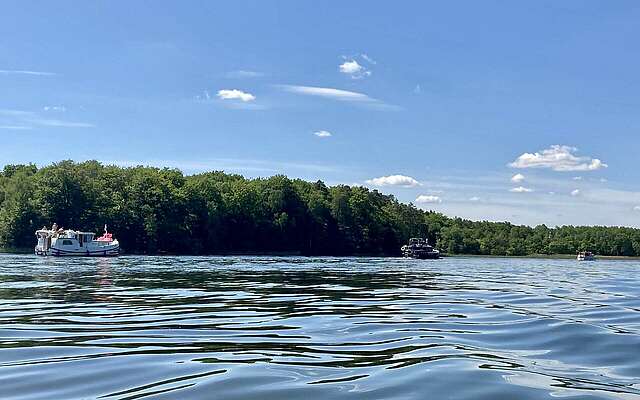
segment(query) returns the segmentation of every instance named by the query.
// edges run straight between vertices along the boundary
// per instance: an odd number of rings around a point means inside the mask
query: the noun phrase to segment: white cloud
[[[582,192],[578,189],[574,189],[576,190],[571,191],[570,195],[575,197],[580,195],[581,193]]]
[[[419,195],[414,202],[422,204],[431,203],[442,203],[442,199],[438,196],[432,195]]]
[[[525,176],[522,174],[519,173],[514,175],[511,178],[511,182],[518,183],[520,183],[524,181],[525,180]]]
[[[469,201],[473,202],[477,202],[481,200],[479,197],[475,196],[474,196],[470,198],[469,197]]]
[[[352,61],[346,61],[342,64],[339,67],[340,72],[347,74],[353,74],[361,72],[364,68],[354,60],[350,60]]]
[[[371,75],[371,71],[361,65],[355,60],[351,59],[344,62],[338,67],[340,72],[350,76],[353,79],[360,79]]]
[[[313,133],[315,136],[323,138],[330,137],[333,135],[328,131],[324,130],[320,130]]]
[[[636,205],[638,206],[634,206],[633,209],[635,211],[636,211],[640,212],[640,205]]]
[[[509,191],[515,193],[528,193],[533,192],[533,189],[528,188],[521,186],[510,189]]]
[[[402,175],[391,175],[389,176],[384,176],[376,178],[371,179],[366,181],[367,184],[378,186],[390,186],[409,187],[413,187],[420,186],[420,183],[415,179],[411,177]]]
[[[572,178],[575,181],[579,181],[583,180],[583,177],[581,176],[576,176]]]
[[[222,89],[217,92],[217,96],[221,99],[226,100],[236,100],[234,99],[240,100],[244,102],[254,101],[256,98],[255,96],[249,93],[240,90],[234,89]]]
[[[513,168],[546,168],[561,172],[572,171],[593,171],[608,167],[608,165],[602,162],[600,159],[574,155],[578,148],[564,145],[552,145],[551,147],[540,152],[522,154],[513,162],[508,165]]]
[[[56,73],[48,72],[37,71],[23,70],[0,70],[0,74],[5,75],[22,75],[43,76],[53,76],[57,75]]]
[[[236,79],[251,78],[256,78],[263,77],[265,74],[262,72],[247,70],[237,70],[227,73],[226,76],[228,78]]]

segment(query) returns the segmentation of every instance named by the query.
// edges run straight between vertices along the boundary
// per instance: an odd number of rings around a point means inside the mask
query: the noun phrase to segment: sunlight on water
[[[640,262],[610,262],[580,263],[566,260],[455,258],[429,261],[370,258],[169,257],[122,257],[114,259],[58,259],[0,254],[0,399],[137,399],[244,398],[248,399],[319,398],[449,399],[640,398]]]

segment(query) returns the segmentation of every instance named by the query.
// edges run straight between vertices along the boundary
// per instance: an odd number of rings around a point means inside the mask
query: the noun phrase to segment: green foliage
[[[509,223],[475,222],[424,211],[398,201],[393,197],[362,187],[337,186],[328,188],[324,183],[293,180],[281,175],[265,179],[246,179],[241,176],[215,172],[185,176],[178,170],[143,167],[125,168],[102,165],[95,161],[79,163],[64,161],[39,169],[32,165],[8,165],[0,173],[0,247],[28,248],[34,245],[34,230],[54,222],[62,226],[99,232],[106,223],[129,253],[201,254],[286,252],[312,255],[399,254],[399,247],[411,237],[426,237],[446,253],[495,255],[572,254],[579,250],[590,250],[602,255],[640,256],[640,230],[620,227],[578,227],[566,226],[557,228],[517,226]]]

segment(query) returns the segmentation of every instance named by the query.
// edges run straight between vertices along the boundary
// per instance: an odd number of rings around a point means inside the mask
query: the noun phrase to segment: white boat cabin
[[[59,229],[54,225],[53,229],[43,229],[36,231],[36,236],[38,240],[35,250],[36,255],[69,256],[114,256],[119,254],[119,242],[105,229],[104,235],[96,239],[94,232],[87,232]]]

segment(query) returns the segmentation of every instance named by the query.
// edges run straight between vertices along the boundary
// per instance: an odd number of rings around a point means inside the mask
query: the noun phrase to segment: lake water
[[[59,259],[0,254],[0,399],[305,399],[540,399],[566,397],[573,399],[640,399],[640,263],[623,261],[584,263],[567,260],[460,258],[425,260],[366,258],[176,257],[122,257],[114,259]]]

